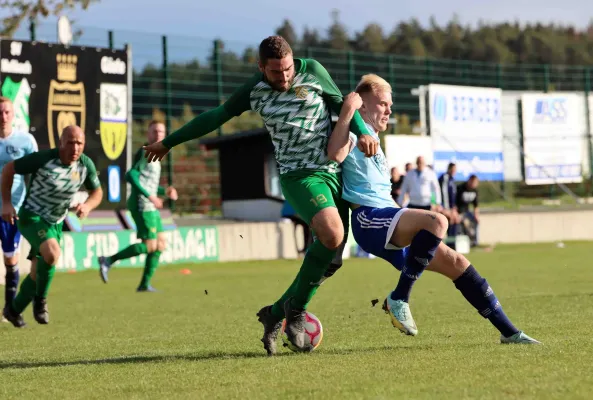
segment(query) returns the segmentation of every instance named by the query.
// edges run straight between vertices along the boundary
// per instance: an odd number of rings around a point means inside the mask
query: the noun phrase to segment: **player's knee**
[[[18,263],[19,259],[18,254],[10,254],[12,255],[5,256],[4,259],[4,264],[8,270],[8,268],[14,269],[12,268],[17,268],[16,266]]]
[[[153,239],[148,239],[150,240],[145,240],[145,243],[148,254],[149,253],[155,252],[157,249],[157,240]]]
[[[52,265],[52,266],[57,264],[61,254],[61,250],[58,244],[52,242],[51,244],[46,247],[46,248],[41,250],[41,255],[43,259],[47,264]]]
[[[342,226],[337,226],[327,232],[323,235],[319,235],[319,239],[325,247],[331,250],[336,250],[340,248],[342,244],[344,237],[344,230]]]
[[[311,224],[314,231],[319,241],[327,248],[331,250],[337,250],[340,246],[344,238],[344,227],[336,208],[327,208],[322,210],[316,215],[314,217]]]
[[[166,238],[160,236],[157,242],[157,251],[163,252],[164,251],[165,251],[167,243]]]
[[[448,221],[447,217],[442,214],[436,213],[435,212],[435,217],[436,217],[432,222],[430,229],[434,235],[440,237],[444,237],[444,236],[447,231],[449,224],[448,226]]]

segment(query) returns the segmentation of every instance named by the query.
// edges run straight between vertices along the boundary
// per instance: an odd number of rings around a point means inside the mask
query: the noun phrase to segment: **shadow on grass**
[[[9,369],[27,369],[49,367],[59,367],[84,365],[121,364],[137,364],[161,362],[190,361],[230,360],[268,358],[265,352],[261,351],[253,352],[248,351],[244,352],[215,352],[196,354],[178,354],[146,356],[126,356],[110,358],[89,360],[81,360],[45,362],[0,362],[0,370]],[[421,345],[419,346],[394,346],[381,346],[362,348],[325,349],[311,354],[299,354],[279,349],[279,352],[272,358],[289,356],[294,357],[302,357],[311,356],[315,354],[324,355],[343,355],[383,351],[423,351],[432,349],[436,346]]]

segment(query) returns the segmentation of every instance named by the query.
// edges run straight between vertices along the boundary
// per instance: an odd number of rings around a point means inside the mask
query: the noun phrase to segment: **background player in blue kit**
[[[500,343],[536,344],[540,343],[515,327],[506,315],[492,288],[464,256],[445,245],[442,241],[448,226],[446,218],[441,214],[426,210],[401,208],[392,200],[390,176],[385,157],[380,147],[374,156],[368,158],[356,148],[356,136],[349,134],[350,119],[355,110],[359,111],[368,128],[375,136],[386,129],[392,105],[392,87],[383,79],[376,75],[364,75],[355,92],[345,97],[340,116],[328,144],[328,157],[342,164],[343,198],[349,202],[352,210],[351,225],[355,240],[363,250],[384,259],[402,272],[396,288],[386,298],[383,309],[390,314],[393,325],[408,335],[416,335],[418,330],[408,305],[412,286],[426,268],[448,277],[469,303],[501,333]]]
[[[13,130],[14,110],[12,101],[5,97],[0,97],[0,170],[9,162],[39,150],[35,138],[30,133]],[[18,254],[21,236],[16,224],[0,219],[0,238],[6,270],[5,283],[5,303],[10,304],[16,295],[19,280],[18,261]],[[12,203],[17,213],[23,202],[26,194],[26,184],[22,175],[16,175],[12,187]]]

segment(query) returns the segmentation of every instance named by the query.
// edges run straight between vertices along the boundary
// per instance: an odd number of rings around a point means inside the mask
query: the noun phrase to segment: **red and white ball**
[[[322,325],[319,319],[312,313],[307,311],[305,317],[306,322],[305,325],[305,340],[306,344],[312,344],[314,350],[321,344],[323,336],[323,330]],[[285,334],[286,320],[284,320],[282,324],[281,333],[282,340],[286,347],[295,352],[299,352],[299,350],[293,346],[291,342],[288,339],[287,335]]]

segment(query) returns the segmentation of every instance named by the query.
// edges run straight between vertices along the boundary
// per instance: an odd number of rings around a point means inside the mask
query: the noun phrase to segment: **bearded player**
[[[279,168],[281,185],[284,196],[315,233],[317,239],[309,248],[297,277],[283,295],[273,304],[262,308],[257,315],[264,327],[263,344],[269,355],[276,353],[276,341],[283,319],[286,318],[286,333],[291,343],[300,351],[309,351],[313,348],[305,342],[305,309],[329,270],[329,266],[341,246],[348,231],[348,208],[341,198],[342,187],[338,163],[327,158],[326,150],[331,130],[330,111],[340,112],[343,100],[341,93],[324,67],[316,60],[295,58],[289,45],[281,36],[273,36],[262,40],[259,49],[259,71],[233,94],[223,105],[200,115],[160,142],[145,147],[148,161],[161,160],[172,147],[212,132],[233,117],[249,110],[257,112],[262,118],[271,136],[275,149],[275,157]],[[358,112],[354,112],[350,124],[350,129],[357,137],[358,146],[366,156],[374,156],[378,147],[378,141],[370,135]]]
[[[400,279],[395,289],[386,298],[383,309],[390,314],[393,325],[408,335],[416,335],[418,330],[409,308],[409,298],[413,285],[425,269],[440,273],[452,280],[455,286],[480,315],[489,320],[501,334],[500,343],[540,344],[515,327],[505,314],[499,301],[488,283],[464,256],[441,243],[447,229],[447,219],[442,215],[429,211],[399,208],[391,196],[391,185],[389,171],[384,154],[380,148],[375,156],[368,158],[356,148],[357,137],[349,133],[349,124],[355,110],[359,110],[363,119],[376,138],[378,133],[386,130],[392,103],[392,87],[379,76],[370,74],[363,76],[354,93],[349,94],[346,98],[339,118],[328,145],[328,157],[341,163],[343,178],[343,198],[349,203],[352,210],[351,223],[355,239],[362,249],[389,262],[401,271]]]

